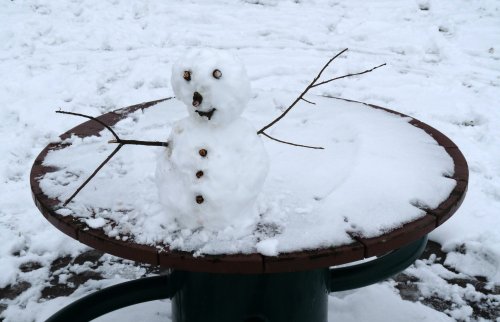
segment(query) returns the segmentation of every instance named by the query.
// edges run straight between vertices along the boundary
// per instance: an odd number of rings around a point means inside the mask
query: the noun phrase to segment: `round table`
[[[72,304],[55,314],[49,321],[85,321],[122,307],[155,299],[172,298],[174,322],[216,321],[220,322],[281,321],[327,321],[327,293],[345,290],[369,285],[398,273],[413,263],[424,250],[427,240],[427,234],[451,217],[460,206],[465,196],[468,182],[468,168],[465,158],[455,144],[440,132],[426,124],[412,118],[409,124],[421,129],[434,138],[446,151],[454,161],[454,173],[452,177],[458,183],[447,198],[435,209],[425,209],[425,215],[394,230],[372,238],[353,236],[354,243],[331,248],[292,252],[270,257],[258,253],[248,254],[195,256],[190,253],[109,238],[102,230],[89,227],[83,222],[72,216],[63,216],[56,213],[62,201],[47,197],[40,187],[39,180],[44,174],[58,170],[42,164],[50,150],[67,148],[67,143],[50,143],[37,157],[31,170],[30,180],[33,199],[37,207],[48,221],[65,234],[91,247],[119,257],[171,269],[169,274],[141,279],[117,285],[92,294]],[[111,127],[132,112],[147,109],[168,98],[131,106],[102,115],[98,119]],[[98,135],[105,127],[91,120],[75,127],[60,136],[63,141],[73,134],[82,137]],[[375,260],[338,268],[329,267],[353,262],[377,255]],[[370,104],[348,100],[372,108],[407,117],[403,114]]]

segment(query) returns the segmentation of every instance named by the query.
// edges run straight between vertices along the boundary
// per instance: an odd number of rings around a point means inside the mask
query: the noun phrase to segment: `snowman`
[[[231,54],[211,49],[198,49],[189,52],[178,60],[173,67],[171,81],[176,98],[185,104],[189,115],[175,123],[168,139],[169,145],[159,156],[157,163],[156,180],[160,201],[169,217],[177,222],[179,228],[193,230],[202,228],[214,231],[230,230],[248,234],[259,218],[255,202],[262,187],[268,171],[268,156],[261,141],[252,125],[241,115],[250,97],[250,84],[242,63]]]

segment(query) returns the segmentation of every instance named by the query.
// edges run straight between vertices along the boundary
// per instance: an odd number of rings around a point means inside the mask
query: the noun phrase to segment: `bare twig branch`
[[[346,48],[330,59],[323,67],[318,74],[313,80],[292,104],[279,116],[271,122],[258,131],[257,134],[263,134],[264,131],[272,126],[280,120],[296,105],[315,83],[320,77],[324,71],[329,65],[330,63],[342,54],[348,50],[348,48]]]
[[[88,115],[60,110],[55,113],[73,115],[83,117],[94,121],[102,125],[111,132],[115,139],[107,142],[110,143],[115,143],[125,145],[134,145],[155,146],[159,146],[168,147],[168,142],[149,141],[135,140],[125,140],[121,139],[111,127],[103,122],[97,118]]]
[[[303,97],[300,99],[310,104],[315,105],[317,104],[306,99],[304,99]]]
[[[294,146],[302,147],[306,148],[317,149],[325,149],[322,147],[310,146],[298,144],[281,140],[275,138],[271,136],[264,132],[259,133],[267,137],[272,140],[282,143]]]
[[[112,133],[116,140],[121,140],[111,127],[106,124],[97,118],[87,115],[83,114],[65,111],[59,110],[60,111],[56,111],[56,113],[65,114],[83,117],[89,119],[90,119],[102,125],[106,128]]]
[[[149,141],[131,140],[122,140],[109,125],[106,124],[97,118],[88,115],[77,113],[58,110],[56,113],[73,115],[83,117],[94,121],[102,125],[111,132],[115,139],[107,142],[110,143],[117,143],[118,145],[108,157],[99,165],[85,182],[81,185],[78,188],[63,204],[64,207],[73,200],[76,196],[95,176],[102,168],[106,164],[110,161],[115,154],[126,144],[134,145],[157,146],[168,147],[168,142]]]
[[[109,162],[114,155],[123,147],[123,144],[119,144],[109,156],[96,168],[89,178],[87,178],[83,184],[79,186],[79,188],[64,202],[63,206],[65,206],[70,202],[71,202],[76,195],[87,185],[102,168],[105,164]]]
[[[316,87],[330,82],[336,80],[348,77],[360,75],[367,73],[386,65],[386,63],[380,65],[364,71],[362,72],[350,74],[345,75],[337,77],[315,84],[312,86],[310,87]]]
[[[264,131],[271,127],[282,119],[300,100],[302,100],[310,104],[316,104],[304,98],[304,95],[312,88],[340,79],[364,74],[386,65],[385,63],[362,72],[349,74],[337,77],[319,83],[315,83],[318,81],[322,74],[332,61],[348,50],[347,48],[337,54],[328,61],[323,67],[318,74],[313,80],[305,89],[285,111],[275,119],[271,122],[258,131],[257,130],[257,134],[261,134],[273,140],[283,143],[291,145],[317,149],[324,149],[321,147],[314,147],[297,144],[276,139],[268,135]]]
[[[113,143],[125,145],[136,145],[153,146],[157,146],[168,147],[168,142],[151,141],[133,140],[126,140],[121,139],[117,140],[111,140],[107,142],[109,143]]]

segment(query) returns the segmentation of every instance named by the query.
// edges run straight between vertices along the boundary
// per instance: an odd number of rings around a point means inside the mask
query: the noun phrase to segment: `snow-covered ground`
[[[53,113],[58,107],[95,116],[123,106],[173,95],[169,82],[172,63],[185,49],[192,47],[215,47],[235,50],[245,63],[255,93],[277,90],[299,94],[326,61],[341,49],[349,47],[348,55],[336,62],[328,73],[337,75],[362,70],[386,61],[387,67],[361,77],[342,80],[315,89],[315,94],[329,94],[385,106],[417,118],[444,132],[461,148],[471,167],[468,196],[456,215],[431,235],[432,240],[441,244],[443,253],[438,247],[417,263],[395,279],[365,288],[331,296],[329,306],[331,321],[403,321],[498,320],[500,295],[500,99],[500,2],[493,0],[461,1],[275,1],[148,1],[134,2],[77,0],[65,2],[28,0],[24,1],[3,1],[0,5],[0,162],[2,183],[0,193],[0,317],[7,321],[42,321],[63,306],[96,289],[152,273],[150,269],[106,255],[101,257],[53,228],[39,213],[31,200],[28,177],[32,162],[41,149],[58,135],[82,121]],[[102,317],[102,321],[162,320],[168,321],[170,312],[166,302],[154,302]]]

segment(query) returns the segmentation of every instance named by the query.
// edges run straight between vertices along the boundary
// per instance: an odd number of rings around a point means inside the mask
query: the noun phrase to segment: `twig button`
[[[203,157],[206,157],[207,155],[207,150],[205,149],[200,149],[199,151],[199,155]]]

